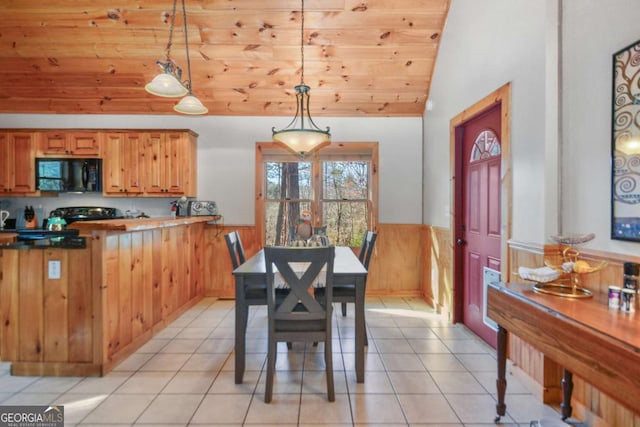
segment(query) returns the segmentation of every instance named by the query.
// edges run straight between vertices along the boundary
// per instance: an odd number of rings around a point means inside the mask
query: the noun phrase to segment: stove
[[[125,217],[119,209],[110,207],[60,207],[62,208],[57,208],[51,211],[50,216],[62,217],[66,221],[67,225],[77,221],[91,221],[98,220],[121,219]]]

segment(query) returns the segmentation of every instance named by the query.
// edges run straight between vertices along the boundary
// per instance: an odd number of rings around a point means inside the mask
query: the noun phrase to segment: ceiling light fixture
[[[304,83],[304,0],[302,0],[301,15],[301,77],[300,84],[295,86],[296,98],[296,112],[292,121],[284,128],[280,130],[272,129],[272,137],[274,141],[280,143],[301,157],[329,144],[331,135],[328,126],[325,130],[321,130],[312,120],[309,109],[310,95],[310,87]],[[308,127],[304,126],[307,121]]]
[[[177,0],[174,0],[171,18],[169,38],[166,48],[166,56],[165,61],[158,60],[157,65],[163,70],[152,81],[145,86],[145,90],[152,94],[163,97],[178,97],[185,96],[174,108],[176,112],[193,115],[205,114],[209,111],[192,92],[192,81],[189,51],[188,38],[187,17],[186,13],[185,0],[181,0],[182,4],[183,20],[184,24],[183,29],[184,33],[187,62],[188,80],[182,82],[182,69],[175,63],[171,57],[171,51],[177,3]]]

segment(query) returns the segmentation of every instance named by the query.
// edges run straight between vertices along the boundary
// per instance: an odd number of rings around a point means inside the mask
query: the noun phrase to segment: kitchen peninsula
[[[0,352],[3,361],[10,361],[12,375],[93,376],[104,375],[172,321],[202,298],[204,269],[202,256],[206,223],[218,219],[212,216],[130,219],[79,222],[69,225],[87,239],[87,247],[79,249],[52,248],[40,249],[12,249],[0,247],[0,315],[1,319]]]

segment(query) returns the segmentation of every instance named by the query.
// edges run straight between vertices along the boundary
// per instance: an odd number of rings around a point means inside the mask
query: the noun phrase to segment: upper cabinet
[[[48,157],[91,157],[96,158],[100,156],[100,143],[99,132],[65,131],[63,132],[43,132],[41,135],[38,153],[39,156]]]
[[[43,129],[27,131],[7,129],[0,131],[0,197],[11,195],[39,195],[36,186],[35,157],[54,158],[102,158],[102,181],[103,195],[113,197],[192,197],[197,195],[197,134],[188,130],[129,130]]]
[[[144,158],[145,176],[145,192],[154,196],[193,196],[197,195],[196,176],[196,136],[192,132],[184,131],[169,131],[167,132],[149,132],[145,140]]]
[[[144,191],[142,179],[143,167],[142,155],[143,151],[143,133],[139,132],[102,132],[101,139],[103,163],[103,191],[105,195],[112,196],[140,196]]]
[[[35,186],[35,155],[36,151],[38,134],[34,132],[0,132],[0,197],[15,195],[23,196],[37,193]]]
[[[167,197],[197,196],[196,177],[196,165],[197,135],[190,131],[163,131],[121,132],[103,132],[101,136],[103,167],[103,191],[105,196]]]

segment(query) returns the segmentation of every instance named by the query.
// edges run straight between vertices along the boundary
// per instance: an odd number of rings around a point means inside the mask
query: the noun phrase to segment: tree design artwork
[[[612,201],[613,205],[612,234],[613,238],[629,240],[640,240],[640,40],[613,55],[613,118],[612,122],[613,152],[613,172]]]

